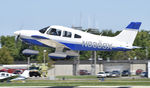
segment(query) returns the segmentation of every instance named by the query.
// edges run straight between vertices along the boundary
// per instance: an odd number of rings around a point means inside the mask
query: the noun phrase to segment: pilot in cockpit
[[[50,35],[57,35],[56,29],[52,29],[50,33]]]

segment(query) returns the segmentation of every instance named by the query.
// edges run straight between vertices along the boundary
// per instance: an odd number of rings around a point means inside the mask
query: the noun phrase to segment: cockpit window
[[[53,28],[52,28],[46,33],[50,35],[61,36],[61,30]]]
[[[39,32],[43,33],[47,32],[46,31],[49,27],[49,26],[42,29],[39,30]]]
[[[75,33],[74,38],[81,38],[81,36],[77,34],[76,35]]]
[[[63,31],[63,37],[67,37],[71,38],[72,34],[72,33],[67,31]]]

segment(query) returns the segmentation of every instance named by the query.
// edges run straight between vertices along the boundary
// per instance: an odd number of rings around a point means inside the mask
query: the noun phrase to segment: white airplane
[[[142,22],[131,22],[126,28],[126,29],[121,32],[121,33],[114,37],[110,37],[106,36],[96,35],[78,30],[71,28],[60,26],[55,25],[53,26],[49,26],[38,31],[39,30],[22,30],[14,32],[14,33],[17,37],[17,39],[19,38],[23,41],[30,44],[35,45],[43,46],[47,47],[51,47],[56,48],[55,52],[48,55],[52,58],[64,58],[68,56],[77,56],[78,54],[72,51],[125,51],[137,48],[140,48],[136,46],[133,46],[133,43],[140,27],[141,23]],[[66,51],[65,52],[62,50],[66,49]]]
[[[19,76],[15,78],[10,81],[19,80],[24,80],[28,78],[29,78],[29,72],[31,71],[27,70],[24,70],[24,72],[22,74],[18,75]]]
[[[14,78],[19,77],[15,74],[6,72],[0,72],[0,82],[8,81]]]
[[[24,80],[28,78],[29,78],[29,70],[25,70],[23,73],[18,75],[19,74],[15,74],[6,72],[0,72],[0,82],[9,81],[20,80]]]

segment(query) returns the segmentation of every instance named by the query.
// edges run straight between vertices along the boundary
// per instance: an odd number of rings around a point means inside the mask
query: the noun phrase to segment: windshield
[[[47,32],[46,31],[49,27],[49,26],[42,29],[39,30],[39,32],[43,33]]]
[[[104,72],[100,72],[97,74],[104,74]]]

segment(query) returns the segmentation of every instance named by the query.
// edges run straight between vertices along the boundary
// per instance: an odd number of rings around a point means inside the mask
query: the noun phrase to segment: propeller
[[[15,36],[15,46],[17,49],[18,42],[20,38],[20,34],[19,34]]]

